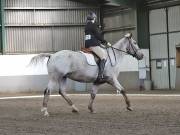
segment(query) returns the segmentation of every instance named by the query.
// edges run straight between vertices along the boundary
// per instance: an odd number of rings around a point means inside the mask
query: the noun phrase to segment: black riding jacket
[[[88,48],[94,46],[99,46],[102,42],[103,44],[108,42],[106,40],[105,41],[101,33],[99,28],[96,23],[94,23],[90,21],[89,20],[86,24],[85,29],[85,47]]]

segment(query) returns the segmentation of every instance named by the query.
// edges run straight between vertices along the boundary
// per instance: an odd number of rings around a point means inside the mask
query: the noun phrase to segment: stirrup
[[[102,76],[104,77],[97,77],[96,81],[93,83],[98,84],[99,84],[107,82],[108,78],[107,76]]]

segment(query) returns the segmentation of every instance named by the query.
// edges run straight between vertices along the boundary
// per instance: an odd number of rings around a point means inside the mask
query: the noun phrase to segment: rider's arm
[[[106,44],[107,42],[108,41],[104,40],[103,36],[101,34],[98,29],[97,25],[95,24],[93,24],[92,27],[93,32],[95,37],[100,41],[102,42],[100,43]]]

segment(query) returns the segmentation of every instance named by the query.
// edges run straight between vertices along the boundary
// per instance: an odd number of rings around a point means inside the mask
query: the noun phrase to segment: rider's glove
[[[109,47],[113,46],[108,42],[107,45]]]

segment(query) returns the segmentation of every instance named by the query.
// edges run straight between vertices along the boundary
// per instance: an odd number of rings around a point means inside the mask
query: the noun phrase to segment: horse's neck
[[[126,38],[123,38],[121,39],[112,46],[115,48],[117,48],[121,50],[125,51],[124,48],[127,41]]]
[[[114,57],[114,55],[115,52],[116,61],[117,59],[116,64],[118,66],[120,64],[125,54],[123,51],[127,51],[125,49],[125,42],[126,42],[124,38],[120,40],[112,46],[114,47],[113,48],[116,48],[122,51],[119,51],[115,49],[114,50],[114,52],[113,54],[112,48],[107,48],[110,49],[108,51],[110,56],[113,57]]]
[[[108,68],[107,66],[108,72],[110,72],[112,74],[114,74],[117,78],[120,72],[121,66],[121,62],[122,62],[125,55],[126,55],[126,54],[122,51],[127,51],[124,49],[126,48],[125,45],[126,45],[125,40],[124,42],[122,38],[121,40],[117,42],[117,43],[113,45],[113,47],[118,49],[121,50],[123,50],[121,51],[119,51],[114,49],[114,53],[113,54],[112,48],[108,48],[109,55],[111,58],[109,59],[108,57]],[[112,64],[112,60],[114,60],[113,66]],[[115,56],[114,58],[114,54],[115,52]],[[116,56],[116,60],[115,62],[115,58]]]

